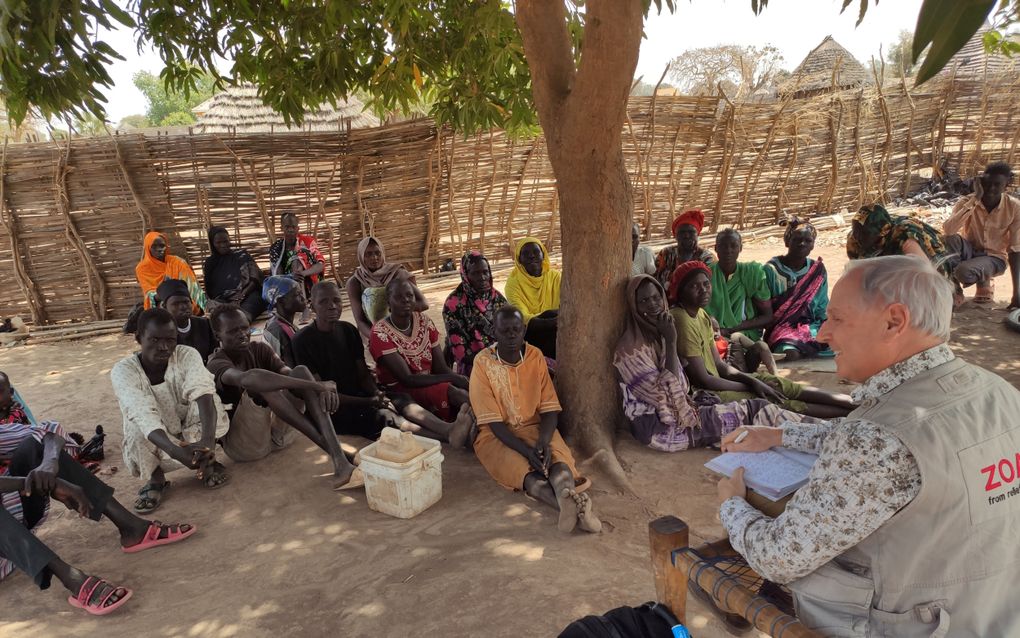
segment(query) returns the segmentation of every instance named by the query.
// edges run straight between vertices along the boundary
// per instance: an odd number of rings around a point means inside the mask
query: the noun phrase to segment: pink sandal
[[[134,553],[160,546],[174,543],[185,539],[192,535],[197,529],[194,525],[185,531],[181,531],[181,524],[171,525],[164,525],[158,521],[152,521],[141,541],[129,547],[122,547],[123,553]],[[167,528],[167,535],[160,539],[160,532],[163,528]],[[178,529],[175,531],[171,530],[174,526]]]
[[[93,576],[88,576],[83,583],[77,595],[68,597],[69,604],[76,608],[82,609],[92,615],[100,616],[111,613],[120,607],[130,599],[133,593],[131,590],[115,586],[104,579]],[[94,594],[101,589],[105,584],[110,590],[97,601],[90,602]],[[118,591],[124,591],[122,597],[108,605],[105,603]]]

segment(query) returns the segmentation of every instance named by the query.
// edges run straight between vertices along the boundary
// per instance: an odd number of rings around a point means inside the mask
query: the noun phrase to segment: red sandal
[[[141,541],[131,546],[121,548],[124,553],[134,553],[160,546],[175,543],[190,537],[196,531],[197,527],[191,526],[187,531],[181,531],[181,524],[171,525],[164,525],[158,521],[152,521]],[[167,536],[160,538],[160,533],[163,528],[167,528]],[[177,532],[171,529],[176,526]]]
[[[93,576],[88,576],[83,583],[77,595],[68,597],[69,604],[76,608],[82,609],[92,615],[100,616],[111,613],[120,607],[130,599],[133,593],[131,590],[115,586],[105,579]],[[94,594],[101,589],[105,584],[110,590],[97,601],[90,602]],[[120,599],[107,605],[107,601],[118,591],[124,592]]]

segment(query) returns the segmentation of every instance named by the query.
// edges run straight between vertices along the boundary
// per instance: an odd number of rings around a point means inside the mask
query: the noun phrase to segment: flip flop
[[[981,304],[988,304],[994,302],[994,285],[983,286],[978,285],[973,299],[974,303]]]
[[[365,486],[365,477],[363,472],[360,467],[356,467],[347,483],[335,488],[334,491],[341,491],[357,489]]]
[[[101,616],[111,613],[120,607],[130,599],[133,593],[130,589],[117,587],[105,579],[93,576],[88,576],[82,585],[77,595],[68,597],[69,604],[75,608],[82,609],[92,615]],[[109,586],[109,591],[97,601],[90,602],[94,594],[104,586]],[[110,599],[118,589],[123,589],[124,595],[118,600],[106,606],[106,601]]]
[[[160,521],[152,521],[141,541],[131,546],[121,548],[124,553],[134,553],[160,546],[175,543],[190,537],[198,529],[192,525],[187,531],[180,531],[181,524],[164,526]],[[165,527],[168,529],[166,537],[160,538],[160,532]],[[176,525],[177,531],[172,530]]]

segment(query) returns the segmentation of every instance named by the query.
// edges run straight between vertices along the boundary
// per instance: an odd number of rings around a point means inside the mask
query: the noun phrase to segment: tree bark
[[[627,312],[623,292],[630,271],[631,249],[632,192],[622,153],[622,133],[630,87],[637,62],[643,23],[641,0],[591,0],[585,4],[585,28],[581,61],[575,66],[567,24],[567,15],[563,0],[518,0],[516,16],[529,65],[535,106],[548,144],[550,162],[556,177],[560,203],[563,266],[562,301],[559,318],[557,383],[564,408],[564,425],[567,436],[583,455],[595,457],[604,471],[622,487],[628,484],[613,450],[616,426],[622,418],[619,389],[611,358]]]

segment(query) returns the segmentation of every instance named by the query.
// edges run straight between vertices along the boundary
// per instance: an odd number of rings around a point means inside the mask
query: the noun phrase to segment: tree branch
[[[572,91],[576,72],[570,35],[567,26],[567,14],[563,0],[518,0],[515,15],[530,70],[534,102],[544,129],[548,131],[554,121],[560,118],[563,104]]]
[[[625,116],[630,86],[638,59],[644,18],[641,1],[636,0],[589,0],[585,5],[586,17],[583,49],[571,100],[587,104],[594,100],[603,105],[603,112],[612,127],[621,128]]]

